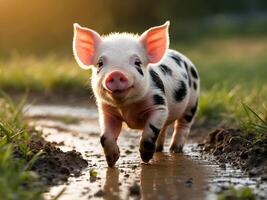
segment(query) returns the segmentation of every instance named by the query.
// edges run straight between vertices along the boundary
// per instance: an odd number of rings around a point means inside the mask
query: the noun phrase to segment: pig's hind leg
[[[196,101],[196,103],[188,107],[185,112],[181,118],[176,120],[175,123],[174,128],[174,132],[172,136],[172,139],[170,147],[170,152],[179,153],[183,151],[183,147],[186,141],[187,137],[189,133],[194,120],[198,104],[198,101]]]

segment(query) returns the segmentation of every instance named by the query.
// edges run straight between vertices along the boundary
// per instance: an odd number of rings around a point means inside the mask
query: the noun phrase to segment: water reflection
[[[141,181],[142,199],[146,200],[147,199],[204,199],[204,190],[203,186],[207,184],[207,172],[205,168],[200,165],[196,165],[196,163],[188,158],[184,155],[180,154],[171,154],[157,153],[154,158],[154,161],[152,165],[142,165],[141,172]]]
[[[104,199],[107,200],[115,200],[119,199],[119,169],[115,168],[108,168],[106,172],[106,181],[104,187]]]
[[[207,186],[207,179],[210,175],[207,170],[207,169],[202,166],[197,164],[182,154],[178,155],[176,154],[160,153],[156,153],[151,164],[141,164],[141,171],[136,170],[136,176],[134,177],[131,176],[131,181],[140,183],[141,198],[142,200],[159,199],[166,199],[170,200],[175,199],[184,199],[182,200],[191,199],[205,199],[205,190],[204,186]],[[106,181],[104,187],[105,196],[104,199],[109,200],[125,199],[129,199],[129,190],[125,192],[125,185],[121,186],[124,189],[120,190],[120,186],[119,182],[124,184],[127,182],[118,176],[123,176],[117,168],[109,168],[106,172]]]

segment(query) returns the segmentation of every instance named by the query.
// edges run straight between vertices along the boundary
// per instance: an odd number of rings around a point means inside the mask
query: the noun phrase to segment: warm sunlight
[[[0,0],[0,200],[74,200],[101,199],[110,200],[129,199],[154,200],[158,199],[207,200],[221,200],[234,199],[243,200],[266,199],[267,149],[267,69],[267,1],[259,0],[214,1],[210,0],[172,0],[166,1],[144,0],[47,0],[43,1],[29,0]]]

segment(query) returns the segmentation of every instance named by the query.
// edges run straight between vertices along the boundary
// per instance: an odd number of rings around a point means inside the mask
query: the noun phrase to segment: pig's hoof
[[[141,158],[144,162],[148,163],[146,162],[149,162],[150,158],[151,160],[155,151],[155,143],[147,141],[143,141],[140,146],[140,150],[139,150],[140,152]]]
[[[113,167],[118,159],[119,159],[119,153],[116,153],[112,154],[106,155],[106,160],[109,167]]]
[[[163,145],[158,145],[160,146],[156,146],[156,152],[162,152],[163,150]]]
[[[170,151],[172,153],[182,153],[183,151],[183,147],[184,146],[180,145],[173,144],[172,146],[171,144]]]
[[[148,163],[150,159],[151,160],[152,159],[154,152],[140,152],[141,158],[143,162]]]
[[[116,143],[112,143],[114,142],[112,141],[109,143],[105,143],[104,150],[105,155],[107,163],[109,167],[113,167],[118,159],[119,159],[120,153],[119,149]]]

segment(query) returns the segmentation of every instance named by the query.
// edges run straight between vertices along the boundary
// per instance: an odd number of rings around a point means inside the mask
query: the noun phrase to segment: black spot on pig
[[[103,68],[102,67],[97,69],[97,74],[101,73],[100,72]]]
[[[197,100],[194,107],[191,108],[191,112],[194,116],[195,115],[198,105],[198,100]]]
[[[172,70],[167,66],[163,64],[160,64],[159,66],[164,75],[168,75],[172,76]]]
[[[187,73],[188,79],[188,84],[190,88],[192,84],[191,77],[188,71],[188,66],[186,62],[184,62],[184,65]]]
[[[156,128],[154,125],[150,124],[149,125],[150,128],[154,134],[154,137],[152,138],[153,142],[157,142],[156,141],[160,132],[160,129]]]
[[[193,86],[194,90],[197,90],[197,83],[195,82],[193,82]]]
[[[189,87],[191,87],[192,83],[191,78],[189,76],[188,83]]]
[[[187,121],[186,122],[190,123],[194,117],[197,110],[198,105],[198,101],[197,99],[195,106],[192,107],[189,113],[186,113],[183,118]]]
[[[153,81],[155,86],[160,89],[164,94],[165,92],[165,90],[164,85],[158,74],[152,69],[150,69],[149,73],[150,73],[152,80]]]
[[[186,122],[190,123],[192,120],[194,116],[190,114],[186,114],[185,113],[184,118],[186,121]]]
[[[174,99],[178,102],[180,102],[184,99],[187,94],[187,90],[186,85],[183,81],[179,81],[179,85],[178,88],[175,89],[173,95]]]
[[[155,105],[165,105],[165,99],[161,96],[157,94],[156,93],[153,97]]]
[[[106,138],[104,135],[102,137],[101,135],[100,142],[102,146],[103,148],[105,144],[104,145]]]
[[[190,71],[192,75],[195,79],[198,79],[198,76],[196,70],[192,67],[191,66]]]
[[[184,60],[184,65],[187,72],[188,74],[188,66],[186,62]]]
[[[155,148],[155,143],[148,141],[144,141],[144,145],[143,143],[145,150],[153,151]]]
[[[144,76],[144,74],[141,68],[142,67],[135,67],[139,74],[143,76]]]
[[[145,151],[144,152],[140,151],[141,159],[145,162],[147,163],[152,158],[154,153],[155,145],[154,145],[153,149],[151,145],[151,150]]]
[[[186,79],[188,79],[187,73],[182,73],[182,76]]]
[[[182,61],[182,60],[178,55],[174,54],[173,53],[170,57],[175,61],[178,66],[182,67],[181,63]]]

